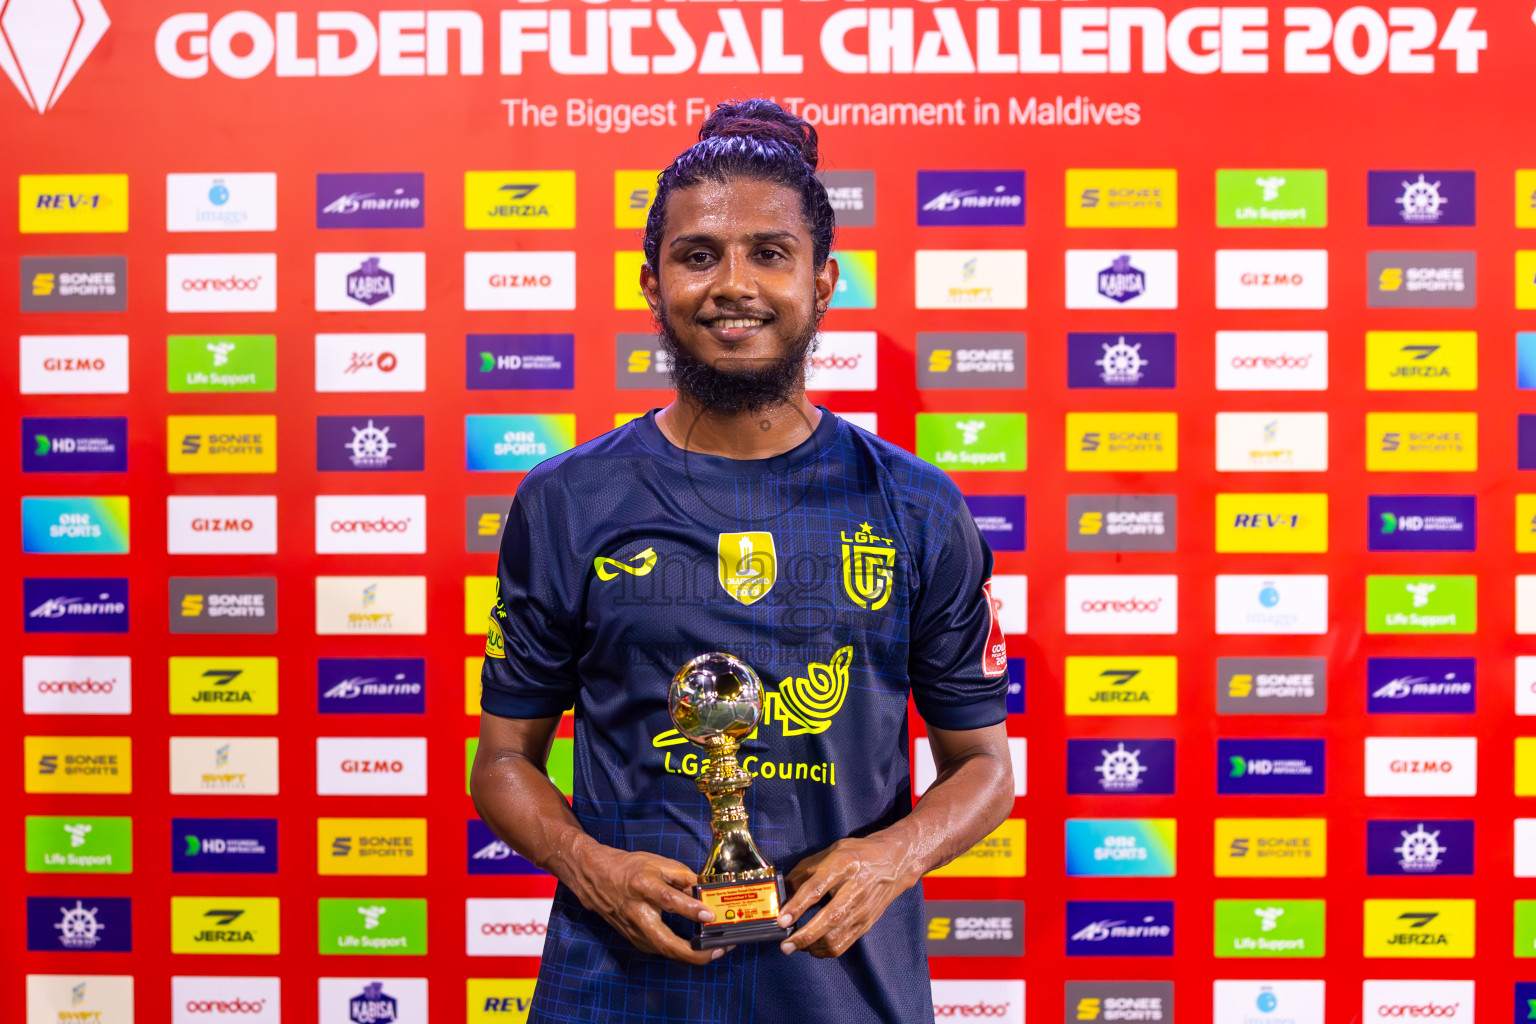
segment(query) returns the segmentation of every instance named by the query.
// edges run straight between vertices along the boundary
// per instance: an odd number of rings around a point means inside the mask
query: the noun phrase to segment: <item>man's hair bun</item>
[[[814,170],[819,162],[817,131],[808,121],[785,110],[770,99],[755,98],[733,103],[722,103],[709,115],[698,133],[700,141],[716,137],[738,137],[781,143],[799,152],[803,160]]]

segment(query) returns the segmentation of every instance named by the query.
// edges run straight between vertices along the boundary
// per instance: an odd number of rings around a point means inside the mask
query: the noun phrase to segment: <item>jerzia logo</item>
[[[112,23],[99,0],[44,0],[24,5],[14,4],[15,16],[0,21],[0,38],[4,43],[0,65],[30,107],[40,114],[51,110]]]

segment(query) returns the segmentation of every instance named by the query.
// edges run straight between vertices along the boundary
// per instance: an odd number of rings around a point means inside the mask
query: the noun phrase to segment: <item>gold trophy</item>
[[[781,941],[794,932],[776,923],[786,898],[783,877],[759,851],[748,830],[742,794],[754,778],[739,766],[736,756],[740,740],[755,729],[762,715],[763,695],[760,679],[749,665],[728,654],[713,652],[694,657],[673,676],[667,704],[674,724],[682,736],[705,749],[708,755],[695,782],[699,791],[708,797],[712,813],[713,842],[692,895],[714,911],[715,922],[697,924],[691,947],[699,951],[746,942]]]

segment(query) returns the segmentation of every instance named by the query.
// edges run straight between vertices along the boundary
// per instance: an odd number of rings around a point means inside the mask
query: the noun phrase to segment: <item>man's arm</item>
[[[689,894],[698,877],[680,862],[644,852],[629,852],[602,845],[585,833],[566,800],[546,774],[546,766],[559,718],[511,719],[482,712],[480,739],[469,785],[476,809],[493,832],[525,858],[566,884],[586,908],[600,914],[637,949],[699,966],[721,956],[727,950],[695,951],[660,920],[662,910],[705,923],[715,919],[712,912]]]
[[[785,905],[779,923],[786,928],[829,893],[833,898],[811,921],[780,945],[785,954],[803,949],[818,957],[838,957],[864,935],[896,897],[914,885],[926,874],[967,851],[1007,818],[1013,807],[1013,776],[1005,726],[1001,723],[983,728],[959,731],[927,728],[938,773],[937,778],[908,816],[888,828],[864,838],[846,838],[799,862],[785,879],[794,893]]]

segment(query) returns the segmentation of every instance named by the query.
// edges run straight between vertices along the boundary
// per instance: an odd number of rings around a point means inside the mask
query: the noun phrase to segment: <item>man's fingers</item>
[[[699,921],[712,922],[716,916],[704,903],[663,882],[653,882],[645,895],[662,910]]]
[[[658,858],[658,873],[667,884],[675,888],[686,892],[699,882],[697,874],[680,862],[664,858]]]
[[[854,898],[849,889],[842,889],[832,899],[812,920],[799,928],[794,935],[781,944],[781,949],[788,953],[809,948],[839,927],[849,915]]]
[[[694,965],[704,965],[724,954],[724,950],[693,950],[688,942],[680,938],[662,923],[653,912],[639,922],[649,944],[654,952],[670,959]]]
[[[781,927],[787,927],[802,916],[806,910],[817,903],[834,886],[841,883],[845,872],[836,865],[819,871],[795,883],[796,887],[794,893],[781,910],[779,921]]]

